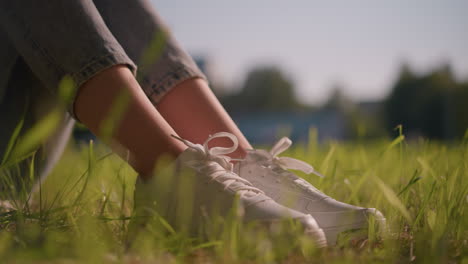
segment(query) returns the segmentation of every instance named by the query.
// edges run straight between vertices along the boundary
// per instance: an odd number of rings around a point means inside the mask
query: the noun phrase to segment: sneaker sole
[[[368,228],[368,220],[364,221],[361,221],[350,224],[346,224],[326,227],[321,227],[324,232],[329,246],[337,245],[336,244],[339,235],[344,232],[354,230],[362,230]],[[381,212],[373,208],[369,208],[361,212],[365,214],[365,219],[371,217],[375,217],[375,222],[380,231],[386,231],[387,229],[386,223],[386,219]],[[317,213],[315,213],[314,216],[317,217]],[[349,215],[349,211],[345,213]],[[333,214],[338,215],[338,212]]]
[[[314,239],[315,242],[317,247],[320,248],[324,248],[328,246],[329,244],[327,243],[328,239],[323,229],[319,228],[318,229],[312,230],[306,230],[305,233],[306,234]]]

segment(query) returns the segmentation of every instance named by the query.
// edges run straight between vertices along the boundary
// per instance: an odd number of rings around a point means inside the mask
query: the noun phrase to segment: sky
[[[324,1],[301,0],[150,0],[183,47],[193,55],[207,57],[215,70],[216,76],[232,87],[240,86],[251,69],[259,65],[278,65],[295,84],[297,96],[302,102],[316,104],[324,101],[335,86],[339,85],[347,95],[356,100],[374,100],[383,98],[389,93],[402,63],[406,62],[418,72],[426,72],[443,63],[450,63],[457,78],[468,80],[468,0],[402,0],[380,1],[373,0],[347,1],[330,0]]]

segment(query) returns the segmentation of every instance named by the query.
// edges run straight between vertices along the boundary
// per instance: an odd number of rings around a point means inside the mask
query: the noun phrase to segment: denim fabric
[[[22,59],[18,59],[8,81],[7,87],[15,88],[6,90],[4,96],[5,100],[0,105],[0,160],[3,160],[9,139],[18,124],[22,121],[22,134],[28,131],[51,111],[58,108],[63,109],[55,95],[45,88]],[[0,170],[0,200],[15,196],[20,193],[26,194],[20,190],[31,190],[32,186],[48,175],[59,158],[70,137],[75,121],[68,113],[64,111],[62,119],[55,132],[42,145],[36,152],[35,155],[20,163],[15,166]],[[35,179],[28,177],[30,167],[29,164],[34,159]]]
[[[146,94],[154,104],[157,104],[168,91],[182,81],[195,77],[207,79],[186,51],[180,46],[156,12],[149,1],[145,0],[95,0],[95,4],[107,26],[132,60],[136,62],[138,66],[137,78],[141,86]]]
[[[138,72],[138,80],[147,95],[155,105],[170,89],[183,80],[194,77],[206,78],[190,57],[179,45],[171,35],[153,9],[149,1],[143,0],[73,0],[48,0],[46,5],[43,1],[29,0],[20,1],[0,1],[0,29],[5,32],[0,32],[0,58],[9,64],[0,66],[0,91],[5,90],[5,79],[13,67],[12,58],[21,56],[36,75],[48,89],[55,91],[60,80],[66,75],[71,75],[78,87],[98,72],[117,64],[126,64],[137,75],[136,62],[141,69]]]
[[[117,64],[126,64],[136,77],[148,98],[156,105],[166,93],[179,83],[190,78],[198,77],[206,79],[192,59],[179,45],[162,22],[148,0],[50,0],[46,1],[30,0],[8,0],[0,2],[0,161],[7,141],[26,108],[26,118],[31,126],[38,120],[44,111],[44,105],[58,104],[57,87],[64,76],[71,76],[78,88],[93,76],[103,70]],[[49,153],[61,153],[64,143],[52,143]],[[73,121],[70,117],[64,116],[64,125],[69,135]],[[49,141],[67,140],[69,136],[54,136]],[[69,112],[73,117],[73,101],[68,106]],[[47,161],[41,167],[51,167],[51,162]]]

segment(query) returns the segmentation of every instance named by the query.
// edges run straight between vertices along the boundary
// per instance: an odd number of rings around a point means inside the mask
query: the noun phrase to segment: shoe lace
[[[192,160],[187,162],[187,165],[195,168],[201,172],[209,176],[212,180],[216,180],[224,185],[224,190],[231,189],[242,197],[251,197],[265,193],[259,189],[254,187],[250,182],[234,173],[233,168],[233,164],[229,161],[234,160],[226,155],[233,152],[238,148],[238,140],[236,136],[227,132],[220,132],[209,136],[203,145],[193,143],[189,141],[171,134],[171,136],[183,142],[188,147],[196,151],[199,155],[199,159]],[[209,148],[208,143],[215,138],[221,138],[223,137],[227,137],[233,142],[233,146],[229,147],[215,147]]]
[[[302,171],[307,174],[312,173],[320,177],[325,177],[318,172],[309,164],[301,160],[289,157],[279,157],[278,155],[285,151],[292,145],[292,141],[287,137],[283,137],[275,144],[269,152],[268,158],[264,161],[266,166],[275,165],[279,167],[284,170],[292,169],[293,170],[298,170]]]

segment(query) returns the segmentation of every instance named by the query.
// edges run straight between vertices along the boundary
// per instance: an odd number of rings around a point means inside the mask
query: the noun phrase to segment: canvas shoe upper
[[[311,165],[299,160],[287,157],[279,157],[277,156],[291,146],[292,142],[287,138],[282,138],[273,147],[270,151],[262,150],[250,150],[245,158],[235,166],[235,171],[242,177],[246,179],[276,201],[288,207],[306,214],[310,214],[315,218],[319,225],[324,230],[328,243],[331,245],[335,244],[338,236],[341,232],[349,230],[367,228],[369,216],[373,216],[381,228],[385,226],[385,218],[379,211],[373,208],[368,208],[360,207],[340,202],[326,195],[320,191],[311,184],[288,170],[289,169],[300,170],[308,174],[313,173],[321,177],[324,177],[320,173],[316,172]]]
[[[257,221],[264,223],[274,222],[285,219],[292,219],[300,223],[306,232],[316,243],[320,248],[327,245],[324,234],[312,216],[290,209],[276,202],[259,189],[255,187],[247,180],[238,176],[233,170],[233,166],[228,157],[223,155],[231,152],[237,148],[237,138],[231,134],[221,132],[209,137],[203,145],[195,144],[183,139],[177,138],[189,147],[176,159],[174,168],[158,172],[151,180],[144,182],[138,179],[135,189],[135,208],[138,216],[143,216],[156,212],[163,217],[172,225],[177,228],[186,228],[194,232],[210,218],[216,215],[223,217],[231,214],[235,203],[237,204],[235,212],[246,222]],[[234,146],[230,148],[218,147],[208,148],[208,142],[216,137],[228,137],[234,142]]]

